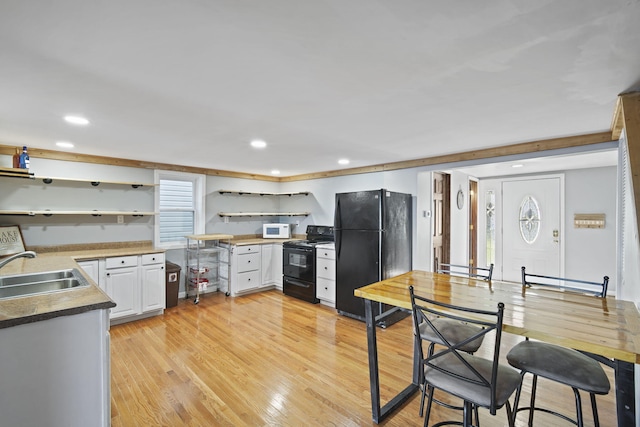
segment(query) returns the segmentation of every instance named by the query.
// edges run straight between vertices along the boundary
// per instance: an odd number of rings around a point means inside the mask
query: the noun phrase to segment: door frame
[[[481,207],[478,222],[479,233],[478,238],[481,243],[486,241],[486,206],[486,202],[485,195],[488,190],[494,190],[496,197],[495,213],[496,223],[496,248],[494,270],[494,278],[501,281],[503,277],[503,220],[502,216],[503,208],[502,182],[525,181],[536,179],[555,178],[559,178],[560,192],[560,238],[561,246],[559,255],[560,257],[560,274],[565,275],[565,233],[566,227],[571,223],[566,219],[565,206],[565,174],[541,174],[539,175],[530,175],[512,176],[492,179],[480,180],[478,200]],[[486,260],[486,252],[484,243],[478,245],[479,249],[478,256]]]

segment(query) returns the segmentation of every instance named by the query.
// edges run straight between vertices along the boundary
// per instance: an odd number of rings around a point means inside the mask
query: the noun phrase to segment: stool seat
[[[450,344],[455,345],[477,334],[482,330],[479,326],[472,325],[456,320],[441,317],[433,320],[432,322],[434,326]],[[443,341],[426,322],[422,322],[419,326],[419,335],[422,340],[442,345],[446,345]],[[475,353],[479,348],[484,340],[482,336],[459,347],[460,350],[469,353]]]
[[[597,361],[575,350],[551,344],[541,342],[523,341],[512,348],[507,355],[507,360],[510,365],[521,370],[594,394],[607,394],[610,389],[610,384],[605,372]]]

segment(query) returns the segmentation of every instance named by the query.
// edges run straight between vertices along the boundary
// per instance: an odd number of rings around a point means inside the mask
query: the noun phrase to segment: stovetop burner
[[[307,225],[307,240],[291,241],[284,243],[284,246],[295,247],[303,247],[314,248],[316,245],[330,243],[334,241],[333,226],[329,226]]]

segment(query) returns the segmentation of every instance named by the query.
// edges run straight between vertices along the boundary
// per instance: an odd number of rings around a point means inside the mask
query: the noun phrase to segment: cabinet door
[[[97,284],[102,287],[100,282],[99,267],[99,262],[96,258],[95,260],[86,260],[77,262],[84,272]]]
[[[166,301],[165,296],[166,289],[165,284],[165,273],[164,264],[154,264],[152,265],[146,265],[142,267],[142,312],[164,309]]]
[[[124,267],[122,268],[106,270],[106,293],[113,299],[116,304],[111,310],[111,319],[114,319],[131,315],[135,315],[140,313],[140,287],[139,282],[138,267]]]
[[[261,269],[262,277],[262,286],[268,286],[273,284],[274,278],[274,272],[272,263],[273,245],[269,244],[264,244],[266,245],[262,245]]]
[[[272,279],[273,281],[279,289],[282,289],[283,265],[283,244],[273,244],[273,248],[271,264],[273,272],[272,273]]]

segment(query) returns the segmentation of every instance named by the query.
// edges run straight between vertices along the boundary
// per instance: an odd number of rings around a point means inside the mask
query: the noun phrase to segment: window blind
[[[192,181],[171,180],[161,179],[159,185],[159,214],[160,242],[164,243],[184,240],[185,236],[194,233],[195,212],[194,203],[194,186]]]

